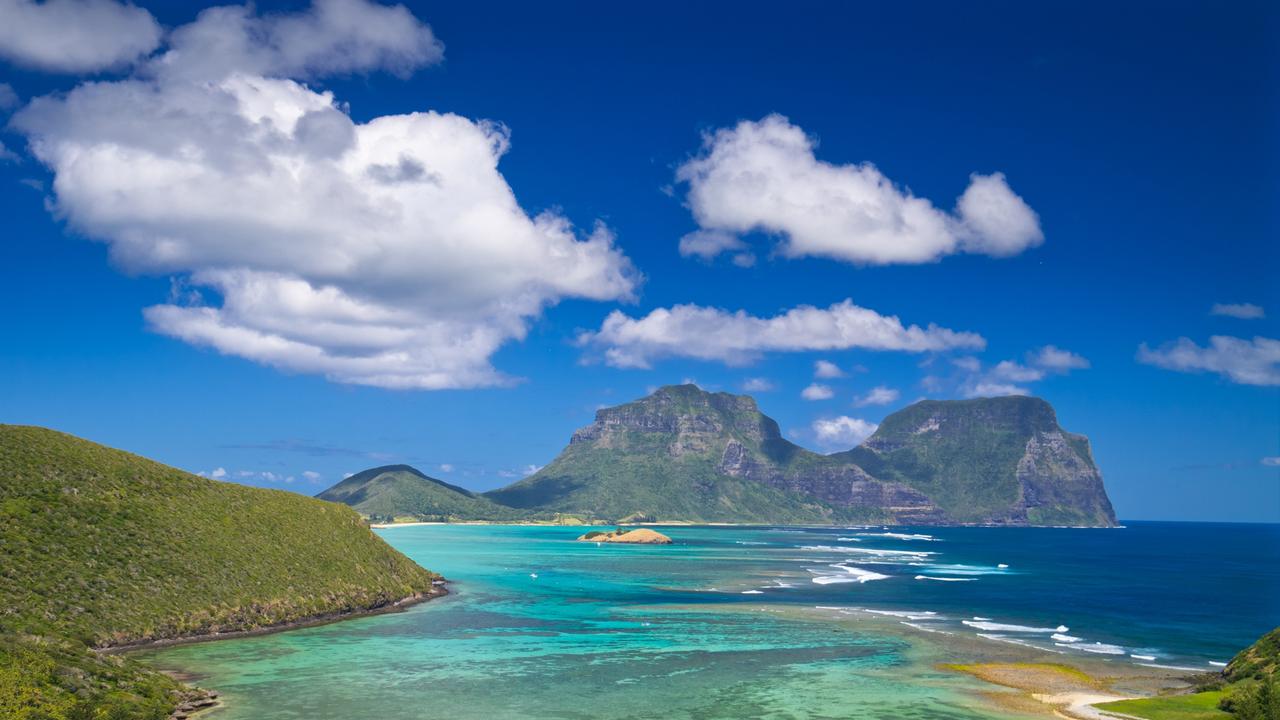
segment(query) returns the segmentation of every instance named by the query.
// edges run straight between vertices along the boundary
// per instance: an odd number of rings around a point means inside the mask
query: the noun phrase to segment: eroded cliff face
[[[598,448],[626,450],[648,449],[661,444],[672,457],[717,452],[737,437],[758,447],[770,439],[782,440],[776,422],[761,414],[753,398],[722,393],[707,393],[691,385],[665,387],[637,402],[599,410],[593,423],[575,432],[570,444],[586,443]]]
[[[1059,431],[1036,432],[1028,439],[1023,457],[1019,460],[1016,471],[1022,494],[1020,505],[1026,520],[1033,524],[1060,525],[1116,525],[1114,511],[1105,490],[1100,472],[1094,463],[1087,437]]]
[[[922,401],[890,415],[862,446],[841,455],[879,480],[900,482],[928,496],[947,518],[955,522],[983,524],[1112,526],[1117,523],[1086,437],[1062,430],[1052,407],[1040,398],[1013,396],[959,401]]]
[[[638,514],[654,520],[732,519],[729,507],[753,521],[861,521],[912,524],[1014,524],[1113,525],[1115,519],[1085,437],[1062,431],[1049,404],[1036,398],[998,398],[950,402],[922,401],[889,416],[868,442],[848,452],[822,456],[783,439],[776,422],[761,413],[752,397],[706,392],[693,385],[663,387],[642,400],[598,411],[593,423],[575,432],[567,449],[540,473],[490,495],[494,500],[616,517]],[[689,517],[669,517],[670,512],[685,512]]]

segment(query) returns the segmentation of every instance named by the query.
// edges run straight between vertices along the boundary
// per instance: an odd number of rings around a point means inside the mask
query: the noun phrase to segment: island
[[[671,538],[659,532],[645,528],[639,528],[627,530],[619,528],[612,531],[591,531],[579,537],[577,541],[584,541],[600,543],[652,544],[673,544]]]
[[[320,494],[320,498],[350,505],[372,522],[504,522],[563,524],[702,523],[825,525],[850,524],[1116,527],[1117,522],[1087,437],[1061,428],[1052,405],[1037,397],[1013,396],[944,401],[922,400],[888,415],[868,439],[854,448],[824,456],[790,442],[750,396],[706,391],[692,384],[665,386],[638,400],[598,410],[593,423],[577,430],[560,454],[532,475],[502,488],[479,494],[430,477],[407,465],[383,466],[358,473]]]

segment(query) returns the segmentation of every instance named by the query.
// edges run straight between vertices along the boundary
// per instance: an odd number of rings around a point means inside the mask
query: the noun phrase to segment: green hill
[[[1111,702],[1097,705],[1099,709],[1145,720],[1275,720],[1280,717],[1280,676],[1276,673],[1280,665],[1280,628],[1275,628],[1235,656],[1221,674],[1213,675],[1206,674],[1198,678],[1199,692]]]
[[[500,505],[464,489],[430,477],[407,465],[390,465],[370,469],[354,474],[317,495],[319,499],[350,505],[363,515],[377,520],[411,519],[421,521],[477,520],[514,520],[524,516],[521,511]]]
[[[102,656],[93,650],[134,643],[255,629],[374,609],[433,593],[434,576],[376,538],[352,509],[290,493],[206,480],[153,461],[50,430],[0,424],[0,544],[5,562],[0,567],[0,718],[165,718],[176,702],[177,683],[119,656]]]
[[[704,391],[693,385],[663,387],[641,400],[598,411],[594,422],[576,432],[566,450],[536,474],[485,496],[498,503],[534,512],[558,512],[613,521],[643,519],[661,521],[793,523],[873,522],[912,524],[1115,525],[1115,519],[1085,437],[1061,430],[1050,404],[1037,398],[1011,397],[944,402],[922,401],[889,416],[867,443],[853,450],[824,457],[783,439],[776,422],[761,413],[752,397]]]

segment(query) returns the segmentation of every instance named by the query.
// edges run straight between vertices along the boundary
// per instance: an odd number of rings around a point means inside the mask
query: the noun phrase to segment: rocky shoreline
[[[287,622],[258,628],[166,638],[94,648],[99,654],[108,655],[243,637],[257,636],[316,626],[353,619],[401,611],[418,604],[448,595],[447,580],[440,578],[433,581],[431,590],[414,594],[393,602],[389,602],[374,607],[321,614]],[[221,706],[223,702],[218,691],[199,687],[191,684],[197,677],[185,673],[167,672],[170,676],[186,685],[178,698],[177,704],[168,720],[186,720]]]
[[[322,625],[345,620],[396,612],[426,601],[447,595],[447,579],[436,579],[430,591],[411,595],[396,601],[367,608],[324,613],[282,623],[250,629],[188,635],[95,647],[96,652],[106,655],[227,639],[262,635]]]

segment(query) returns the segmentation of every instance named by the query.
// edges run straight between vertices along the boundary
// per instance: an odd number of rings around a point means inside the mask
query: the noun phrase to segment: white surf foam
[[[880,610],[868,609],[864,612],[874,614],[907,619],[912,620],[933,620],[942,619],[933,611],[885,610]]]
[[[1039,649],[1045,649],[1037,646],[1024,640],[1019,639],[1000,634],[990,633],[977,633],[978,636],[986,639]]]
[[[936,541],[937,539],[933,536],[925,534],[912,534],[892,532],[882,532],[878,533],[858,533],[857,535],[861,537],[881,537],[911,541]]]
[[[851,552],[866,555],[877,558],[900,558],[910,560],[924,560],[931,556],[937,555],[937,552],[882,549],[857,547],[858,548],[845,548],[845,552]]]
[[[929,564],[925,566],[927,571],[932,573],[946,575],[975,576],[1005,574],[1000,569],[989,566],[958,564]]]
[[[1135,659],[1142,660],[1150,662],[1156,660],[1155,656],[1135,654],[1130,653],[1130,657]]]
[[[848,583],[853,582],[862,583],[890,578],[890,576],[844,564],[833,564],[829,566],[844,571],[845,575],[835,575],[823,574],[811,569],[810,572],[818,573],[817,577],[813,578],[812,582],[819,584]]]
[[[1114,645],[1099,642],[1087,643],[1079,642],[1081,643],[1055,643],[1057,646],[1080,651],[1097,654],[1114,655],[1123,655],[1127,653],[1124,648]]]
[[[1182,671],[1196,672],[1198,673],[1203,671],[1202,668],[1191,667],[1152,663],[1136,663],[1141,666]]]
[[[1054,633],[1051,637],[1054,641],[1066,643],[1082,642],[1082,638],[1081,638],[1059,633]]]
[[[926,632],[948,635],[953,635],[953,633],[935,628],[926,626],[916,623],[904,621],[901,621],[901,624],[912,628],[918,630]]]
[[[741,594],[763,594],[763,592],[759,590],[745,590],[747,591],[742,591]]]
[[[947,582],[970,582],[976,580],[976,578],[941,577],[937,577],[925,575],[916,575],[914,579],[919,580],[927,580]]]
[[[963,620],[962,624],[981,630],[995,632],[1036,633],[1064,633],[1068,631],[1068,627],[1060,625],[1055,628],[1034,627],[1021,625],[992,622],[985,619]]]

